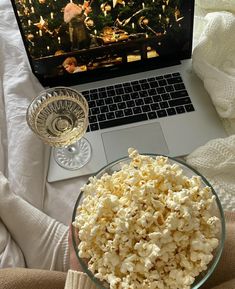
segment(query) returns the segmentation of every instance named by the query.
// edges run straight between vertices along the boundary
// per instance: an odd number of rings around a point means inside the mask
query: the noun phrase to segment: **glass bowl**
[[[225,238],[225,220],[223,210],[219,199],[215,191],[208,181],[201,174],[181,160],[167,156],[168,158],[168,163],[173,164],[175,163],[179,165],[183,171],[184,175],[190,178],[193,176],[200,176],[201,178],[202,186],[210,186],[212,193],[215,197],[215,205],[213,208],[213,215],[218,217],[220,221],[219,231],[216,237],[219,241],[217,248],[213,252],[213,258],[207,266],[207,269],[199,274],[190,288],[193,289],[197,289],[201,287],[211,275],[215,269],[220,259],[223,250]],[[109,284],[98,279],[94,275],[88,268],[87,264],[88,260],[79,257],[79,251],[78,247],[79,243],[78,230],[72,225],[72,240],[74,249],[76,253],[77,258],[83,270],[90,278],[94,282],[97,287],[102,289],[109,288]],[[106,173],[112,175],[115,171],[119,171],[123,164],[129,164],[131,160],[129,157],[124,157],[109,164],[96,173],[96,178],[99,179]],[[74,209],[72,218],[72,222],[74,222],[77,215],[77,210],[80,204],[82,203],[84,195],[83,196],[83,191],[81,191],[76,202]],[[155,154],[140,154],[142,155],[146,155],[154,158],[161,155]]]

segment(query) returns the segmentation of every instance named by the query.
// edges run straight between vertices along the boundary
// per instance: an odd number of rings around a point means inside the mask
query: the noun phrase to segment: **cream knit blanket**
[[[214,187],[221,201],[222,205],[225,210],[235,211],[235,109],[235,13],[235,0],[196,0],[196,10],[194,38],[193,65],[194,70],[203,81],[206,89],[211,97],[217,111],[222,119],[227,130],[230,136],[224,139],[216,139],[209,142],[192,153],[186,158],[186,162],[203,174]]]

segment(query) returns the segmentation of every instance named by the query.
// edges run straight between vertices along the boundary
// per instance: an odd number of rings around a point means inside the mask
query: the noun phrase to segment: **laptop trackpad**
[[[132,147],[137,149],[141,153],[154,153],[168,155],[169,151],[162,131],[161,127],[159,123],[152,123],[150,124],[142,125],[134,127],[103,133],[102,134],[102,138],[106,155],[107,161],[110,162],[116,160],[121,157],[128,156],[128,148]]]

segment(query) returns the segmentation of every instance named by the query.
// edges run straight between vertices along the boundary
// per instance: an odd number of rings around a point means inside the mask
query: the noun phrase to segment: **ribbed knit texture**
[[[72,270],[69,270],[67,276],[65,285],[64,289],[95,289],[97,288],[94,283],[91,280],[85,273]]]
[[[193,153],[186,157],[186,162],[193,167],[199,171],[202,175],[206,177],[215,190],[218,195],[224,209],[228,211],[235,211],[235,135],[222,139],[216,139],[209,142],[203,146],[194,151]]]

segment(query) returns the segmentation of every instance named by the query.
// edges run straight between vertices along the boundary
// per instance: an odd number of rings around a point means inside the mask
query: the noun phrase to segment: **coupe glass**
[[[26,117],[28,125],[37,136],[45,143],[53,147],[53,154],[56,162],[62,167],[69,170],[75,170],[81,168],[90,160],[91,154],[91,147],[88,141],[84,138],[82,138],[86,131],[88,126],[88,117],[89,109],[87,101],[79,92],[73,89],[65,87],[54,87],[42,91],[31,103],[28,108]]]

